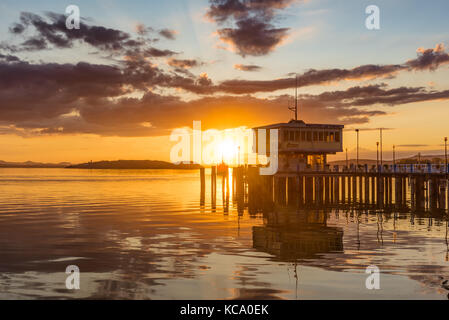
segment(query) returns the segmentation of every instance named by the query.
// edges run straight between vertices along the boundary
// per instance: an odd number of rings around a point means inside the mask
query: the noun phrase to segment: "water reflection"
[[[40,170],[0,169],[0,298],[20,298],[226,299],[266,298],[271,299],[384,298],[423,298],[440,299],[448,297],[443,282],[449,278],[447,220],[445,214],[363,206],[356,203],[298,204],[290,201],[290,205],[270,202],[265,193],[248,195],[246,185],[238,185],[231,175],[227,184],[218,176],[215,190],[207,173],[204,200],[200,196],[199,172],[193,171],[151,171],[115,170],[93,171],[53,169]],[[376,293],[365,289],[365,268],[371,264],[378,265],[382,272],[381,290]],[[81,290],[75,292],[65,289],[65,267],[69,264],[77,264],[81,271]]]
[[[341,228],[327,226],[327,213],[324,211],[291,211],[283,209],[268,213],[264,215],[264,226],[253,226],[253,244],[254,248],[267,252],[275,256],[282,261],[294,261],[298,259],[304,259],[316,257],[319,253],[343,252],[343,232]]]

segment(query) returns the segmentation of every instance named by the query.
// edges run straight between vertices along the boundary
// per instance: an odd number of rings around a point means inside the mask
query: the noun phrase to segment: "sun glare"
[[[223,140],[218,146],[218,153],[220,157],[221,160],[228,164],[234,164],[238,155],[238,146],[231,140]]]

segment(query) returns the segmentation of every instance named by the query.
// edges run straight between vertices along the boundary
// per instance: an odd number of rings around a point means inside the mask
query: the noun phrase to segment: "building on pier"
[[[259,131],[258,129],[267,130],[266,134],[268,142],[270,129],[278,129],[278,157],[279,171],[285,172],[301,170],[308,168],[324,168],[327,162],[327,155],[343,151],[343,141],[342,132],[345,125],[317,124],[307,124],[301,120],[292,120],[287,123],[279,123],[253,128],[257,135]],[[269,144],[267,142],[267,155],[270,155]],[[257,146],[255,152],[259,153]]]

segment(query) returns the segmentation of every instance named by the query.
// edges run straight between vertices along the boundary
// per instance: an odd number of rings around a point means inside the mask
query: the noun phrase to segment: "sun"
[[[231,140],[223,140],[218,146],[218,153],[220,157],[220,159],[228,164],[236,163],[235,162],[238,155],[239,147]]]

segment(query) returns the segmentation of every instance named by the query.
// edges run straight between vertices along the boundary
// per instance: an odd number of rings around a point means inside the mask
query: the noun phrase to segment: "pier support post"
[[[395,176],[395,193],[394,191],[395,197],[395,204],[396,206],[400,206],[402,203],[402,178]]]
[[[304,202],[304,177],[301,175],[300,174],[297,178],[298,182],[298,202],[299,204],[303,204]]]
[[[438,205],[439,209],[444,210],[446,209],[446,181],[442,179],[439,179],[439,201]]]
[[[313,177],[306,176],[305,179],[305,200],[306,204],[309,204],[313,202],[313,186],[314,180],[313,182]]]
[[[393,202],[393,178],[394,177],[390,176],[388,178],[388,203],[390,206]]]
[[[211,169],[211,206],[213,210],[216,209],[216,166],[212,166]]]
[[[419,209],[423,209],[424,207],[425,200],[424,187],[425,182],[423,177],[418,176],[415,179],[416,204],[416,208]]]
[[[323,201],[323,190],[324,192],[323,180],[324,180],[322,176],[316,176],[315,179],[315,199],[316,203],[322,203]]]
[[[358,195],[359,199],[359,203],[362,204],[363,202],[363,179],[364,177],[361,173],[358,177],[359,189]]]
[[[357,177],[358,176],[354,175],[352,177],[352,201],[353,203],[357,202]]]
[[[328,176],[324,176],[324,201],[327,205],[329,203],[330,199],[330,191],[329,193],[330,187],[330,182],[331,178]]]
[[[340,201],[340,178],[341,177],[338,176],[334,177],[334,185],[333,194],[334,194],[333,201],[334,199],[333,203],[338,204]]]
[[[286,204],[286,178],[284,177],[276,177],[275,180],[275,189],[276,199],[276,203],[283,205]]]
[[[364,202],[365,204],[369,204],[369,195],[370,177],[366,175],[365,174],[364,181],[364,185],[365,191]]]
[[[205,201],[205,169],[206,168],[202,167],[200,169],[200,181],[201,185],[200,198],[200,205],[204,205]]]
[[[429,201],[430,209],[434,210],[435,209],[437,208],[438,196],[438,191],[439,189],[438,182],[437,178],[430,178],[429,183],[429,192],[428,190],[429,196]]]
[[[288,177],[287,180],[288,204],[291,205],[297,205],[298,199],[297,181],[297,177]]]

